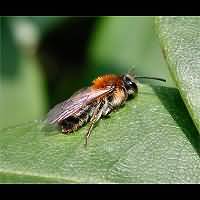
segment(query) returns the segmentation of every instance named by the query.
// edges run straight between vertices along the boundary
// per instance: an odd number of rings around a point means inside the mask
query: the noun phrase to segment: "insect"
[[[67,100],[58,104],[48,112],[47,117],[47,122],[50,124],[56,124],[60,127],[62,132],[66,134],[70,134],[78,129],[86,123],[89,122],[89,128],[85,136],[85,146],[87,145],[90,135],[95,123],[97,123],[100,118],[107,115],[112,111],[117,108],[125,102],[130,95],[136,95],[138,91],[137,83],[137,79],[142,78],[153,79],[163,81],[167,81],[161,78],[141,76],[136,76],[129,74],[122,75],[106,74],[95,79],[90,87],[84,88],[78,91]]]

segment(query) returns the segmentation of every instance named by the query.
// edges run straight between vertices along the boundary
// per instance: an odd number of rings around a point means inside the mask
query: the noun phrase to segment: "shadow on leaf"
[[[181,97],[178,90],[176,88],[172,88],[156,86],[151,86],[161,101],[162,103],[182,130],[200,157],[200,136],[193,122],[185,105],[181,98]],[[168,95],[170,94],[175,94],[172,96]]]

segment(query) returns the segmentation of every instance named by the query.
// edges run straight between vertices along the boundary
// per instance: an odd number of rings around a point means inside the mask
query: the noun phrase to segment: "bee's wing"
[[[108,86],[107,88],[94,90],[89,87],[87,88],[82,89],[77,92],[67,100],[64,101],[58,104],[53,108],[51,109],[47,115],[47,119],[46,119],[48,123],[52,124],[57,122],[57,123],[65,119],[74,113],[75,113],[79,110],[85,105],[89,103],[95,99],[101,96],[103,96],[113,91],[114,87],[112,86]]]

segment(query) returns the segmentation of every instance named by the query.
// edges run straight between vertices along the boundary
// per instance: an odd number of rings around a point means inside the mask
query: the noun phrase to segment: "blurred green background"
[[[155,30],[154,21],[154,17],[0,17],[0,24],[0,98],[0,128],[2,128],[13,125],[44,117],[50,108],[57,103],[71,96],[77,89],[87,86],[97,76],[106,73],[126,73],[133,65],[138,75],[145,75],[161,77],[167,79],[167,83],[163,83],[154,81],[147,80],[142,82],[150,84],[165,84],[165,86],[175,87],[171,78],[164,60]]]

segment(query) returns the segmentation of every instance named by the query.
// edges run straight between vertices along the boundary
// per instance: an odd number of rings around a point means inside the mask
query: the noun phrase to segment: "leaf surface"
[[[49,127],[38,121],[29,122],[13,127],[0,130],[0,182],[48,182],[81,183],[141,183],[166,183],[200,182],[200,160],[199,155],[200,149],[199,144],[200,142],[199,135],[180,97],[178,90],[173,88],[154,86],[152,87],[140,84],[138,96],[130,100],[121,108],[118,111],[111,113],[110,117],[105,118],[98,123],[94,129],[90,138],[87,148],[84,148],[84,134],[86,133],[88,126],[82,128],[74,134],[70,135],[66,135],[60,134],[58,130]]]
[[[197,128],[200,133],[200,17],[160,17],[156,19],[156,23],[160,40],[162,46],[163,52],[168,63],[169,68],[179,90],[182,97]]]

